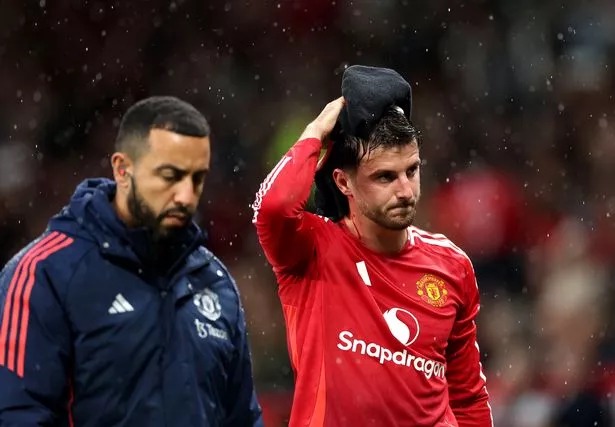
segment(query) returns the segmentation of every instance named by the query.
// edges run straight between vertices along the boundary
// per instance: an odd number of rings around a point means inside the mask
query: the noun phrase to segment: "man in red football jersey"
[[[419,133],[409,120],[410,98],[403,93],[402,102],[387,105],[395,96],[362,110],[354,104],[364,98],[343,85],[343,97],[330,102],[264,180],[253,204],[255,225],[261,245],[276,274],[286,323],[289,351],[296,378],[290,426],[492,426],[492,420],[476,336],[475,319],[479,309],[479,295],[472,265],[465,253],[442,235],[429,233],[412,226],[420,193]],[[337,203],[320,194],[321,212],[328,216],[312,214],[305,209],[316,176],[317,189],[325,193],[327,179],[337,196]],[[381,69],[347,70],[351,85],[370,83],[354,79],[360,71],[386,81],[392,76],[381,74]],[[343,131],[336,132],[328,158],[319,162],[320,151],[339,120]],[[367,86],[383,89],[377,81]]]

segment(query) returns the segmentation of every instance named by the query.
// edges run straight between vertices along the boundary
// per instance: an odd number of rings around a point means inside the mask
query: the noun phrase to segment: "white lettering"
[[[385,361],[390,361],[392,357],[392,354],[390,350],[386,348],[381,348],[379,363],[380,361],[380,364],[384,364]]]
[[[366,345],[365,341],[359,340],[353,340],[352,348],[352,352],[357,352],[357,347],[360,345],[362,347],[360,351],[360,354],[365,354],[365,349]]]
[[[227,332],[221,329],[215,327],[207,323],[206,325],[208,333],[212,336],[220,339],[227,340],[228,340],[228,336]]]
[[[399,351],[393,352],[389,349],[381,346],[379,344],[354,338],[352,332],[344,330],[338,334],[339,341],[336,346],[343,351],[349,351],[374,358],[383,366],[387,362],[392,362],[397,365],[409,367],[423,374],[428,380],[435,376],[444,380],[446,368],[445,364],[413,355],[408,353],[406,349]]]
[[[195,319],[195,324],[197,332],[197,335],[201,338],[205,338],[208,336],[207,331],[206,331],[204,322],[202,322],[197,319]]]
[[[407,356],[407,352],[404,348],[404,350],[393,353],[393,362],[398,365],[405,365],[405,363]]]
[[[380,353],[380,346],[377,344],[373,343],[369,343],[367,346],[367,355],[371,356],[372,357],[378,358]]]
[[[414,355],[408,355],[406,366],[410,367],[412,363],[412,362],[415,357]]]
[[[430,379],[432,376],[435,364],[436,363],[432,360],[427,360],[424,365],[423,372],[424,372],[427,379]]]
[[[337,346],[340,350],[344,351],[348,351],[352,348],[352,344],[350,340],[348,339],[353,337],[352,333],[348,331],[342,331],[339,335],[339,339],[345,344],[338,343]]]
[[[424,365],[424,359],[419,357],[414,359],[414,368],[418,371],[423,371]]]

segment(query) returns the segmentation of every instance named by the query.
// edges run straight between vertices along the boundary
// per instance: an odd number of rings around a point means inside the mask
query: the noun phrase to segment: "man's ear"
[[[129,177],[131,176],[132,161],[125,153],[119,152],[115,152],[111,157],[111,165],[114,179],[118,185],[118,186],[125,187],[129,185],[130,181]]]
[[[352,197],[352,184],[347,173],[343,170],[339,168],[335,168],[332,173],[333,180],[340,192],[344,195],[348,197]]]

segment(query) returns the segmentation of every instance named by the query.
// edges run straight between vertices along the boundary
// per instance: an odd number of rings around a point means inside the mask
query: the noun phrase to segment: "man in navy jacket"
[[[262,417],[254,390],[244,316],[237,288],[225,266],[203,246],[202,233],[192,220],[210,164],[209,127],[204,117],[192,106],[173,97],[153,97],[140,101],[129,109],[122,120],[111,161],[114,179],[88,179],[78,186],[69,204],[52,218],[45,233],[18,253],[0,273],[0,427],[60,426],[91,427],[129,426],[133,427],[180,426],[262,426]]]

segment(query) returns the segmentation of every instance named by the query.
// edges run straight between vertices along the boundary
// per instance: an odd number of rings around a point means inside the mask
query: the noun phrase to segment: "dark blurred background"
[[[198,220],[210,235],[209,247],[225,261],[241,286],[249,324],[256,380],[268,427],[285,426],[293,383],[275,282],[256,240],[249,207],[262,179],[322,107],[340,94],[341,72],[351,63],[393,67],[411,82],[414,95],[413,119],[424,134],[423,196],[417,226],[443,233],[465,249],[474,262],[482,294],[480,341],[497,426],[615,426],[613,299],[614,295],[615,125],[615,3],[611,0],[576,1],[532,0],[453,1],[331,0],[248,1],[136,0],[3,1],[0,5],[0,263],[4,263],[23,245],[44,230],[48,218],[64,205],[78,182],[88,176],[110,176],[109,157],[121,115],[135,100],[152,95],[176,95],[196,105],[212,123],[214,160]]]

